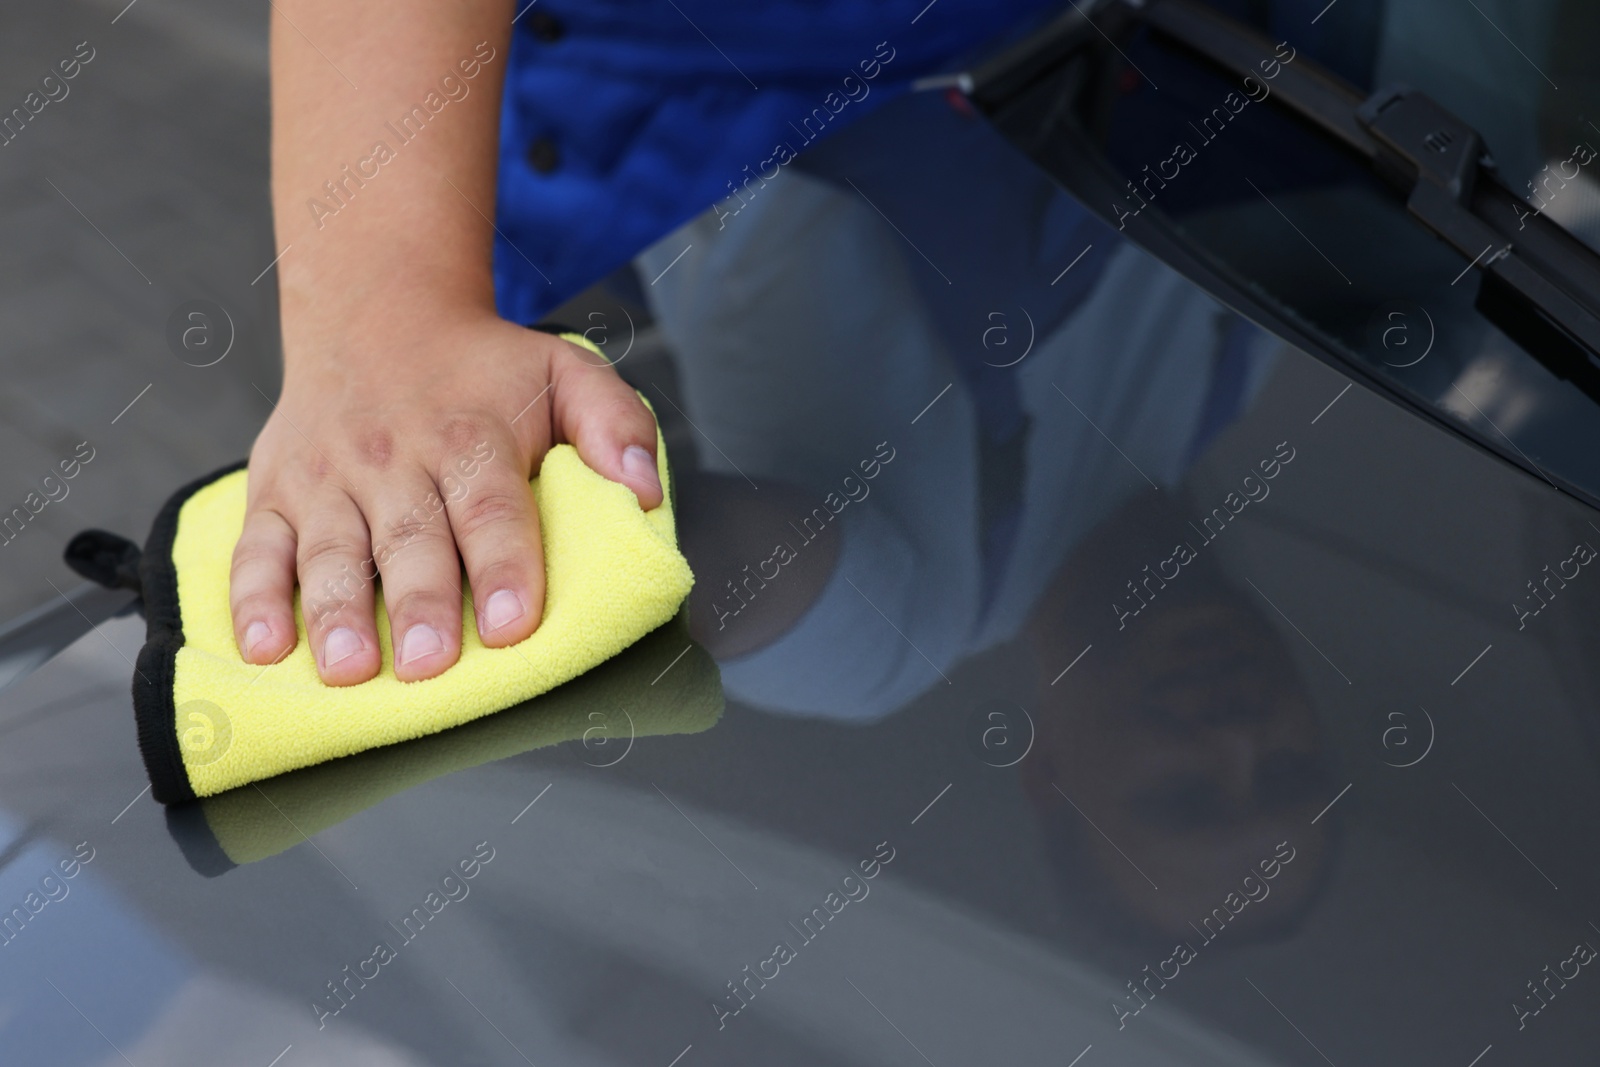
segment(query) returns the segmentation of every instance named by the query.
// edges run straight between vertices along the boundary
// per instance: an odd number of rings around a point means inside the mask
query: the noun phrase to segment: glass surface
[[[1164,226],[1214,274],[1312,338],[1328,359],[1344,361],[1511,460],[1594,501],[1600,498],[1600,403],[1549,370],[1475,309],[1482,273],[1408,215],[1403,197],[1339,144],[1282,108],[1275,80],[1296,63],[1319,65],[1366,93],[1401,82],[1424,91],[1480,132],[1502,182],[1526,198],[1527,217],[1544,215],[1594,247],[1600,239],[1600,131],[1594,124],[1600,84],[1579,51],[1600,45],[1600,24],[1591,5],[1558,2],[1474,5],[1432,0],[1402,4],[1362,0],[1309,25],[1319,4],[1214,5],[1282,43],[1261,76],[1243,79],[1224,74],[1165,38],[1141,29],[1116,52],[1105,42],[1030,89],[1002,120],[1012,137],[1059,173],[1064,162],[1080,174],[1066,179],[1100,213],[1138,240],[1149,224]],[[1080,171],[1099,163],[1105,187],[1086,185]]]
[[[1600,1033],[1590,986],[1600,865],[1583,842],[1597,829],[1595,512],[1240,317],[1093,216],[957,98],[931,92],[899,100],[660,242],[638,264],[654,323],[621,360],[661,414],[673,447],[682,543],[697,575],[689,632],[668,630],[560,692],[455,732],[273,781],[168,815],[147,798],[126,689],[142,621],[110,617],[8,690],[0,719],[0,909],[0,1058],[9,1063],[718,1064],[1410,1065],[1584,1062]],[[1260,228],[1258,251],[1314,269],[1296,234]],[[654,342],[673,360],[642,363]]]

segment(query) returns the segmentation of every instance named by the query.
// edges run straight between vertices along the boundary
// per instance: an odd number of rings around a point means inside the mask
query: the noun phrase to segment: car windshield
[[[115,595],[81,595],[0,635],[0,1049],[7,1063],[737,1064],[1394,1065],[1584,1062],[1600,1031],[1590,1003],[1600,865],[1582,846],[1600,808],[1597,720],[1600,518],[1580,498],[1595,465],[1593,407],[1475,312],[1462,269],[1369,175],[1252,104],[1151,201],[1172,219],[1170,239],[1146,247],[1062,178],[1035,112],[991,119],[955,82],[895,98],[814,144],[801,114],[789,149],[731,179],[734,194],[643,252],[627,275],[561,309],[653,404],[669,444],[680,541],[697,581],[681,618],[572,684],[477,723],[163,811],[147,794],[127,691],[144,621]],[[1476,125],[1516,184],[1585,138],[1577,118],[1599,35],[1578,3],[1336,3],[1226,5],[1361,85],[1409,80]],[[1169,157],[1175,115],[1206,114],[1228,85],[1137,36],[1098,78],[1091,145],[1121,178]],[[1391,372],[1381,360],[1394,303],[1426,310],[1437,337],[1428,355]],[[1591,240],[1588,167],[1546,209]],[[1076,108],[1081,67],[1044,74],[1042,97]]]
[[[1592,12],[1584,5],[1552,2],[1490,8],[1464,3],[1383,4],[1359,0],[1318,12],[1306,5],[1193,4],[1159,1],[1149,6],[1152,23],[1180,29],[1162,34],[1123,19],[1119,42],[1085,33],[1086,50],[1005,99],[998,119],[1009,135],[1133,240],[1180,245],[1195,276],[1238,304],[1254,303],[1289,330],[1304,331],[1309,346],[1525,468],[1594,502],[1600,485],[1600,399],[1591,353],[1574,354],[1571,373],[1560,367],[1565,345],[1525,309],[1508,306],[1492,272],[1533,225],[1556,224],[1592,249],[1600,236],[1595,76],[1573,42],[1593,38]],[[1483,179],[1508,186],[1506,232],[1464,253],[1440,240],[1407,211],[1406,196],[1346,143],[1284,106],[1293,81],[1311,67],[1332,75],[1364,97],[1394,85],[1424,92],[1480,134],[1488,160]],[[1216,67],[1182,39],[1194,9],[1223,14],[1272,43],[1244,77]],[[1444,152],[1464,131],[1441,128],[1420,152]],[[1099,4],[1099,18],[1114,28],[1128,6]],[[1351,113],[1340,124],[1364,138],[1363,120]]]

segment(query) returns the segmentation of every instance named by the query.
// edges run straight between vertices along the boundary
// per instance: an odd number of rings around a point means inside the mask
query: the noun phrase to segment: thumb
[[[555,439],[574,444],[585,463],[602,476],[631,488],[645,511],[659,506],[664,498],[657,462],[657,431],[655,417],[634,390],[622,381],[612,366],[582,358],[576,346],[562,339],[551,361]]]

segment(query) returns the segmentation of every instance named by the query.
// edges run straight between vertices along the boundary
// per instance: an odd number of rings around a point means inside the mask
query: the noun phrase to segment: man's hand
[[[382,581],[397,676],[406,682],[435,676],[456,662],[461,649],[463,563],[480,636],[491,648],[514,644],[533,633],[542,615],[545,579],[537,511],[528,481],[551,444],[572,443],[593,470],[632,489],[646,510],[661,504],[654,418],[632,391],[599,356],[551,336],[517,327],[489,314],[473,313],[356,346],[291,365],[282,397],[251,451],[246,524],[233,556],[230,599],[238,647],[248,663],[273,664],[296,647],[292,597],[298,580],[307,632],[321,678],[333,686],[370,680],[381,667],[375,612],[375,578]]]

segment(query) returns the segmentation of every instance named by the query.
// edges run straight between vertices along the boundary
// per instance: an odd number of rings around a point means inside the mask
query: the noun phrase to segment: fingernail
[[[330,632],[324,641],[323,656],[323,669],[331,667],[362,650],[363,644],[359,636],[352,629],[341,627]]]
[[[659,491],[660,484],[656,462],[647,450],[639,446],[632,445],[625,448],[622,458],[622,465],[624,476],[633,481],[646,484]]]
[[[492,633],[515,622],[524,615],[525,609],[519,596],[512,591],[501,589],[492,594],[485,603],[483,614],[486,632]]]
[[[425,624],[415,624],[407,630],[402,641],[400,653],[400,663],[405,664],[439,651],[444,647],[443,639],[435,629]]]
[[[258,644],[270,637],[271,629],[265,622],[257,620],[251,623],[247,628],[244,639],[246,657],[251,655]]]

